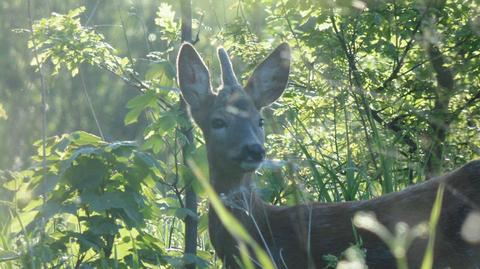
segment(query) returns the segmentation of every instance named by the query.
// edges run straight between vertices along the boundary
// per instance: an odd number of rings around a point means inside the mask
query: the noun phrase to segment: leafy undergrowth
[[[160,183],[163,169],[152,156],[137,149],[136,143],[130,141],[109,143],[103,142],[99,137],[83,132],[75,132],[71,134],[51,138],[47,141],[45,170],[44,172],[41,160],[42,151],[35,158],[37,162],[33,168],[14,174],[3,174],[2,197],[9,197],[10,201],[2,201],[1,209],[6,217],[1,220],[3,250],[0,254],[0,261],[4,261],[7,267],[17,266],[32,268],[57,267],[70,268],[87,267],[104,268],[138,268],[150,265],[183,264],[182,256],[174,256],[167,254],[165,243],[155,234],[156,228],[151,226],[165,215],[168,206],[160,203],[159,194],[163,188]]]

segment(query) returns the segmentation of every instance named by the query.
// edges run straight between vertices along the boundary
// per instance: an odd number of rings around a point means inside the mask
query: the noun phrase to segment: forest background
[[[367,199],[398,190],[453,169],[480,156],[480,7],[475,0],[375,1],[212,0],[184,1],[33,0],[29,1],[2,1],[0,15],[0,190],[0,267],[113,267],[181,267],[192,263],[201,268],[221,266],[208,240],[206,211],[208,203],[203,189],[184,160],[189,157],[208,175],[202,138],[190,124],[181,108],[175,76],[175,57],[182,40],[193,42],[211,70],[214,85],[219,85],[219,71],[215,49],[221,45],[229,51],[236,71],[243,81],[257,64],[278,44],[287,41],[293,48],[293,65],[287,90],[280,101],[264,111],[268,159],[258,173],[257,186],[264,199],[280,206],[308,201],[328,202]],[[197,194],[198,208],[191,206]]]

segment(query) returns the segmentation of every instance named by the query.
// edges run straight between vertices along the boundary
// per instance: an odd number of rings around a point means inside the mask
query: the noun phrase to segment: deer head
[[[290,47],[285,43],[280,45],[257,67],[244,88],[238,81],[227,53],[223,48],[218,48],[218,56],[221,66],[222,84],[216,92],[212,90],[209,71],[202,59],[192,45],[186,43],[181,46],[177,61],[178,81],[183,98],[189,106],[190,113],[196,123],[204,134],[210,166],[210,170],[214,170],[223,174],[238,174],[255,171],[265,158],[263,120],[261,114],[261,109],[269,105],[282,95],[287,83],[290,66]]]

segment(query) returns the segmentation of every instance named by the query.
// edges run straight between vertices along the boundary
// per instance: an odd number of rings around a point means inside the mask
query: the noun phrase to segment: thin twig
[[[83,70],[82,72],[80,65],[79,67],[79,73],[82,85],[83,91],[93,117],[100,135],[103,141],[105,141],[105,137],[103,132],[96,114],[90,97],[87,90],[85,80],[83,74]]]
[[[42,125],[42,163],[43,175],[46,179],[46,106],[47,108],[46,99],[46,84],[44,78],[42,65],[40,63],[38,56],[37,48],[37,44],[36,40],[34,36],[33,23],[33,19],[31,11],[31,0],[28,0],[27,10],[28,10],[29,23],[31,38],[33,45],[32,49],[38,69],[40,75],[41,89],[41,93]]]
[[[87,19],[86,24],[85,22],[86,27],[88,25],[95,14],[99,5],[100,1],[101,0],[97,0],[97,2],[96,2],[94,7],[89,16]]]
[[[39,60],[37,48],[37,44],[36,40],[34,36],[33,25],[33,18],[31,10],[31,0],[28,0],[27,5],[30,32],[33,45],[32,49],[38,69],[40,75],[41,89],[41,95],[42,125],[41,129],[42,137],[42,174],[43,180],[46,180],[47,169],[46,164],[46,125],[47,119],[46,112],[47,108],[46,99],[46,85],[45,80],[43,74],[43,70]],[[42,216],[40,229],[41,235],[43,238],[45,235],[46,220],[43,214]],[[47,202],[46,193],[42,193],[42,208],[45,208],[46,202]],[[30,255],[32,255],[32,264],[34,255],[35,256],[31,248],[29,248]],[[43,267],[46,268],[47,267],[43,259]]]

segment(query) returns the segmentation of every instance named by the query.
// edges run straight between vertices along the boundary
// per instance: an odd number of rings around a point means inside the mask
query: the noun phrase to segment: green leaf
[[[40,211],[39,215],[36,216],[37,219],[41,219],[39,218],[42,217],[46,219],[49,219],[55,215],[65,213],[75,214],[77,210],[77,205],[74,203],[70,202],[66,202],[56,201],[50,200],[45,204],[38,207]]]
[[[190,216],[196,219],[199,217],[192,211],[190,209],[178,207],[169,207],[167,211],[171,212],[175,216],[178,218],[183,220],[184,219],[188,216]]]
[[[96,235],[87,232],[82,234],[78,233],[71,233],[73,237],[77,238],[80,245],[80,250],[81,252],[85,252],[90,249],[92,249],[96,251],[100,251],[100,250],[104,245],[103,241]]]
[[[137,108],[130,110],[125,117],[124,122],[125,125],[129,125],[134,123],[138,121],[138,119],[139,115],[143,112],[144,108],[140,107],[137,107]]]
[[[102,141],[100,137],[86,132],[84,131],[76,131],[71,134],[70,137],[74,143],[80,146],[89,145],[99,145]]]
[[[15,260],[19,258],[19,256],[16,252],[10,251],[0,251],[0,262],[11,261],[11,260]]]
[[[162,80],[166,79],[171,80],[175,78],[175,71],[173,67],[170,62],[166,61],[160,61],[162,62],[157,63],[152,67],[151,67],[147,73],[146,72],[145,78],[149,80],[157,79]]]
[[[74,18],[80,16],[84,11],[85,13],[86,8],[83,6],[76,8],[69,11],[67,15],[69,17]]]
[[[173,131],[176,126],[177,122],[176,117],[172,116],[164,116],[159,119],[157,124],[159,136],[169,132]]]
[[[54,189],[57,184],[59,180],[59,176],[54,174],[48,173],[45,178],[41,177],[39,184],[33,187],[33,194],[36,196],[42,195],[46,194]]]
[[[143,109],[150,106],[154,105],[156,102],[156,96],[154,91],[146,91],[145,93],[137,96],[128,101],[127,106],[127,108],[132,109],[141,108]]]
[[[109,176],[109,169],[102,160],[94,158],[87,156],[76,158],[76,164],[67,169],[64,174],[62,178],[66,182],[76,189],[82,190],[87,189],[96,189],[103,185]]]
[[[81,217],[80,219],[81,221],[85,221],[87,226],[89,227],[89,231],[93,234],[100,235],[114,235],[118,233],[119,229],[119,225],[115,224],[113,219],[96,215],[97,216],[85,217]]]
[[[87,204],[90,209],[102,213],[111,209],[120,209],[119,213],[124,217],[124,221],[130,226],[142,225],[144,222],[144,217],[140,211],[139,205],[136,201],[131,192],[112,191],[112,192],[105,193],[100,195],[92,192],[85,192],[80,195],[82,203]]]
[[[208,230],[208,214],[202,214],[199,219],[198,224],[198,233],[201,234],[206,231]]]
[[[119,151],[126,150],[130,150],[137,147],[138,145],[139,144],[135,141],[116,141],[107,145],[107,149],[114,151],[121,150]]]
[[[63,173],[69,169],[72,164],[79,156],[84,155],[88,155],[95,154],[100,152],[100,148],[90,147],[83,147],[74,151],[68,159],[60,163],[60,170],[59,175],[63,177]]]

